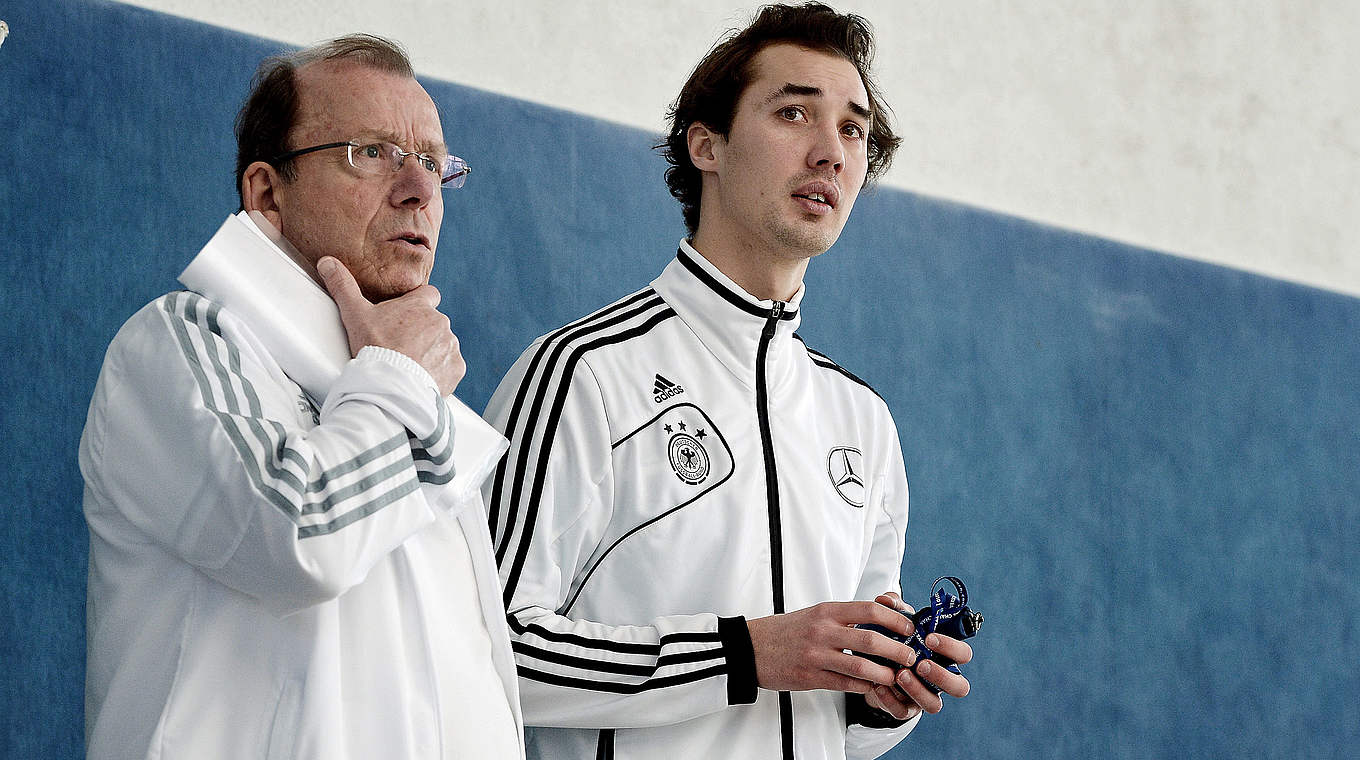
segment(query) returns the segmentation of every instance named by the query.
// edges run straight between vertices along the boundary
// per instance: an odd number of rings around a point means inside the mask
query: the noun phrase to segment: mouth
[[[427,249],[431,248],[429,238],[418,233],[412,232],[407,232],[392,238],[393,241],[405,243],[414,246],[422,247]]]
[[[839,192],[834,184],[822,181],[817,181],[804,184],[794,191],[790,196],[802,200],[802,205],[815,213],[827,213],[835,209],[839,200]]]

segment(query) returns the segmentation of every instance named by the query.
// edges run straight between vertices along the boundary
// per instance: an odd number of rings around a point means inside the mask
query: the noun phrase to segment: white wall
[[[905,140],[887,184],[1142,245],[1360,296],[1360,121],[1360,64],[1354,51],[1360,28],[1360,3],[1352,0],[1059,0],[940,2],[933,0],[851,0],[835,6],[863,14],[878,30],[880,80]],[[403,41],[423,73],[660,132],[666,107],[692,67],[724,29],[744,24],[755,5],[720,0],[623,2],[535,0],[335,0],[134,0],[139,5],[299,45],[360,29]]]

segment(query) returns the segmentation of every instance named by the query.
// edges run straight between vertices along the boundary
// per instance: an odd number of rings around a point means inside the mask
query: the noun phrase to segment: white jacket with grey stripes
[[[108,349],[79,448],[90,540],[86,743],[89,758],[430,758],[466,756],[495,725],[502,755],[523,754],[514,668],[481,499],[456,498],[445,485],[453,475],[451,414],[428,373],[402,354],[369,346],[348,363],[318,412],[242,321],[196,293],[178,292],[161,297],[129,319]],[[454,613],[473,619],[463,628],[446,624]]]
[[[789,304],[754,299],[683,242],[678,256],[651,286],[537,340],[519,358],[490,401],[486,417],[511,439],[511,449],[485,488],[521,687],[531,758],[871,758],[891,748],[915,723],[873,729],[858,722],[863,702],[831,691],[776,693],[756,688],[751,642],[743,619],[795,610],[828,600],[869,599],[898,587],[909,502],[900,445],[887,405],[872,389],[794,336],[802,290]]]

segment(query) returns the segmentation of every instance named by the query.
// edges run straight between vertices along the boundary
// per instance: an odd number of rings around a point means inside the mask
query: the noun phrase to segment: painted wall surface
[[[913,494],[903,585],[918,602],[936,575],[959,574],[987,619],[970,673],[975,692],[924,723],[891,757],[1350,757],[1360,742],[1360,445],[1360,299],[1090,237],[894,188],[862,195],[841,241],[810,268],[801,335],[880,391],[897,420]],[[0,165],[0,426],[6,447],[0,474],[8,488],[0,534],[0,758],[77,757],[81,752],[86,540],[75,451],[104,349],[126,316],[175,284],[174,275],[235,207],[231,123],[256,62],[280,43],[103,0],[10,0],[2,12],[15,31],[0,49],[0,128],[8,147]],[[467,187],[450,195],[433,278],[458,331],[470,371],[459,393],[479,408],[516,355],[537,335],[646,283],[668,260],[683,229],[647,132],[427,77],[450,140],[477,168]]]
[[[1135,244],[1348,293],[1360,295],[1360,151],[1360,64],[1352,41],[1360,26],[1360,4],[1349,0],[1155,0],[1144,2],[1050,0],[943,3],[930,0],[849,0],[832,5],[865,15],[878,31],[880,79],[906,141],[888,182],[893,186]],[[442,78],[655,131],[689,70],[725,29],[743,25],[758,3],[727,0],[580,2],[469,0],[339,0],[324,3],[313,0],[133,0],[137,4],[300,45],[357,29],[386,34],[407,43],[423,71]]]

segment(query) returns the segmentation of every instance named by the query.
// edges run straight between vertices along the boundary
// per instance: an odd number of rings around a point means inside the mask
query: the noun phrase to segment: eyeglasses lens
[[[447,155],[441,160],[422,154],[405,151],[398,146],[385,142],[349,145],[348,155],[350,164],[356,169],[367,174],[377,174],[400,171],[407,156],[415,158],[423,169],[440,177],[440,183],[443,188],[455,189],[463,186],[470,168],[464,160],[455,156]]]

